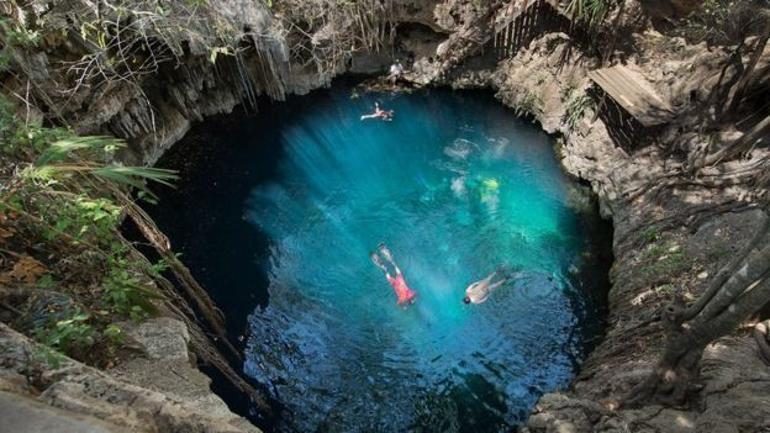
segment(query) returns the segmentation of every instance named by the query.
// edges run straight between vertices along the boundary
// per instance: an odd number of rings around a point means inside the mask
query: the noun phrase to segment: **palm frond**
[[[104,158],[115,150],[125,146],[124,142],[113,137],[101,136],[88,136],[78,137],[74,136],[51,143],[49,147],[42,152],[30,169],[28,176],[40,180],[55,180],[67,177],[77,173],[95,176],[101,180],[117,184],[130,186],[144,192],[153,197],[155,196],[147,189],[145,181],[150,181],[173,187],[172,181],[179,179],[175,171],[150,167],[124,166],[113,164],[106,164],[94,161]]]
[[[173,187],[173,181],[179,178],[174,170],[163,169],[150,167],[122,166],[117,165],[100,167],[95,169],[91,172],[96,176],[122,184],[131,184],[131,181],[147,180],[168,186]]]
[[[49,147],[42,152],[35,162],[35,166],[43,166],[73,158],[76,151],[83,150],[98,151],[104,153],[110,152],[125,146],[124,142],[113,137],[101,136],[84,136],[82,137],[73,137],[56,141],[52,143]]]
[[[572,21],[581,21],[587,24],[589,28],[593,27],[605,19],[610,9],[610,4],[609,0],[570,0],[570,1],[565,9],[566,14],[572,17]]]

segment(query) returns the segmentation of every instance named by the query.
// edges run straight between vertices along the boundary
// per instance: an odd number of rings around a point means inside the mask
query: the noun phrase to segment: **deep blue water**
[[[260,114],[217,119],[201,124],[160,164],[180,169],[183,179],[178,190],[161,192],[161,204],[152,211],[187,263],[227,313],[233,335],[245,335],[246,375],[267,386],[282,410],[271,427],[279,431],[316,432],[398,432],[405,431],[478,432],[507,431],[524,420],[539,395],[567,385],[591,343],[601,332],[607,228],[598,224],[595,213],[573,209],[579,187],[563,175],[554,156],[551,139],[495,102],[488,93],[436,90],[409,95],[364,95],[352,98],[349,88],[338,87],[264,108]],[[418,293],[416,304],[398,308],[394,294],[381,272],[369,261],[369,253],[382,241],[390,247],[411,288]],[[495,292],[486,303],[463,305],[464,287],[500,267],[522,270],[522,277]],[[377,100],[397,114],[392,122],[358,120]]]

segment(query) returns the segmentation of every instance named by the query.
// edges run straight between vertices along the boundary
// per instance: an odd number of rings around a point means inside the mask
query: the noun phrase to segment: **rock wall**
[[[764,408],[755,410],[770,390],[770,373],[758,355],[752,338],[744,333],[719,339],[708,347],[700,367],[700,392],[689,407],[650,405],[633,409],[619,407],[634,385],[645,379],[657,363],[665,342],[660,312],[678,293],[693,301],[705,288],[710,277],[748,242],[769,216],[752,199],[760,193],[751,182],[719,186],[700,183],[680,174],[671,179],[672,168],[681,167],[681,157],[671,154],[664,145],[625,149],[614,142],[603,123],[589,110],[573,130],[567,123],[569,100],[590,86],[586,73],[597,66],[599,61],[590,58],[564,63],[569,37],[563,34],[549,34],[534,42],[527,50],[501,64],[487,80],[496,89],[503,104],[518,108],[532,100],[539,101],[533,115],[546,131],[561,135],[563,142],[557,151],[567,172],[590,183],[600,199],[602,214],[614,221],[614,262],[611,272],[608,324],[605,339],[586,359],[571,389],[542,396],[527,425],[530,432],[753,432],[768,428],[768,413]],[[701,46],[688,46],[676,39],[666,48],[639,54],[632,61],[662,95],[673,102],[683,117],[687,111],[686,102],[691,90],[714,78],[726,53]],[[703,175],[704,179],[746,169],[769,155],[767,149],[757,150],[748,161],[735,161]],[[662,136],[674,140],[687,135],[688,130],[676,121]],[[653,33],[635,36],[639,46],[649,46],[662,36]],[[735,209],[723,213],[726,204]]]
[[[280,100],[290,94],[305,94],[313,89],[328,85],[334,76],[349,71],[370,73],[383,71],[393,60],[399,25],[404,25],[400,39],[410,49],[420,51],[422,46],[433,46],[457,28],[465,25],[486,7],[456,0],[441,2],[434,0],[387,0],[388,16],[381,19],[390,23],[393,30],[376,52],[359,51],[339,60],[328,70],[320,70],[316,63],[300,64],[290,58],[294,36],[283,18],[275,16],[263,1],[241,0],[208,0],[190,9],[185,2],[170,2],[165,14],[147,24],[147,36],[173,54],[153,70],[128,76],[127,71],[111,71],[110,80],[95,72],[86,79],[81,58],[97,62],[108,54],[80,37],[100,19],[111,22],[119,20],[119,13],[85,0],[58,0],[51,2],[34,1],[22,8],[0,11],[18,21],[36,22],[43,37],[40,46],[19,49],[18,61],[24,74],[5,83],[8,89],[19,94],[31,94],[33,116],[69,125],[80,134],[110,134],[126,140],[129,148],[118,157],[128,164],[152,164],[189,130],[191,123],[215,114],[228,113],[239,104],[256,111],[259,96]],[[130,1],[138,16],[155,14],[151,1]],[[323,28],[314,35],[300,35],[312,39],[311,45],[325,43],[319,35],[329,30]],[[426,30],[410,36],[408,25],[423,26]],[[141,59],[125,62],[128,69]],[[355,32],[358,24],[345,22]],[[409,47],[410,39],[417,45]],[[171,24],[160,24],[165,19]]]
[[[210,379],[196,369],[187,350],[189,336],[184,324],[172,319],[161,318],[148,321],[127,331],[128,340],[135,350],[130,361],[113,370],[100,371],[64,357],[51,361],[47,359],[45,349],[0,322],[0,413],[4,414],[2,430],[11,432],[78,433],[174,432],[183,433],[259,433],[260,431],[246,420],[231,413],[223,401],[208,390]]]

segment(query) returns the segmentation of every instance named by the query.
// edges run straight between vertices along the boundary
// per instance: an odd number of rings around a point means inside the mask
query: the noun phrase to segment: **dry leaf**
[[[13,236],[15,232],[13,229],[8,229],[1,227],[0,228],[0,242],[4,241],[2,240],[8,238],[9,238]]]
[[[29,256],[22,256],[14,265],[11,271],[9,271],[6,275],[12,279],[30,284],[33,284],[37,282],[38,278],[47,272],[46,267],[40,262]]]

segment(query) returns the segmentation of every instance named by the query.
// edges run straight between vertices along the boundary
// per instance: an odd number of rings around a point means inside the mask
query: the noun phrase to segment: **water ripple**
[[[285,408],[277,430],[302,432],[505,431],[523,420],[538,395],[568,383],[584,336],[579,329],[587,319],[584,298],[567,272],[585,247],[578,217],[565,206],[565,179],[554,160],[548,138],[489,101],[446,94],[401,96],[384,101],[398,113],[393,123],[355,121],[373,101],[372,97],[349,100],[340,94],[316,102],[279,135],[284,151],[275,179],[255,186],[247,203],[246,218],[272,239],[268,257],[262,264],[269,275],[269,305],[253,312],[245,372],[261,382],[270,384],[275,397]],[[382,240],[390,246],[411,287],[418,293],[417,303],[407,309],[395,305],[395,296],[378,269],[369,262],[368,253]],[[461,303],[465,286],[502,266],[522,271],[520,278],[495,292],[486,303],[469,306]]]

